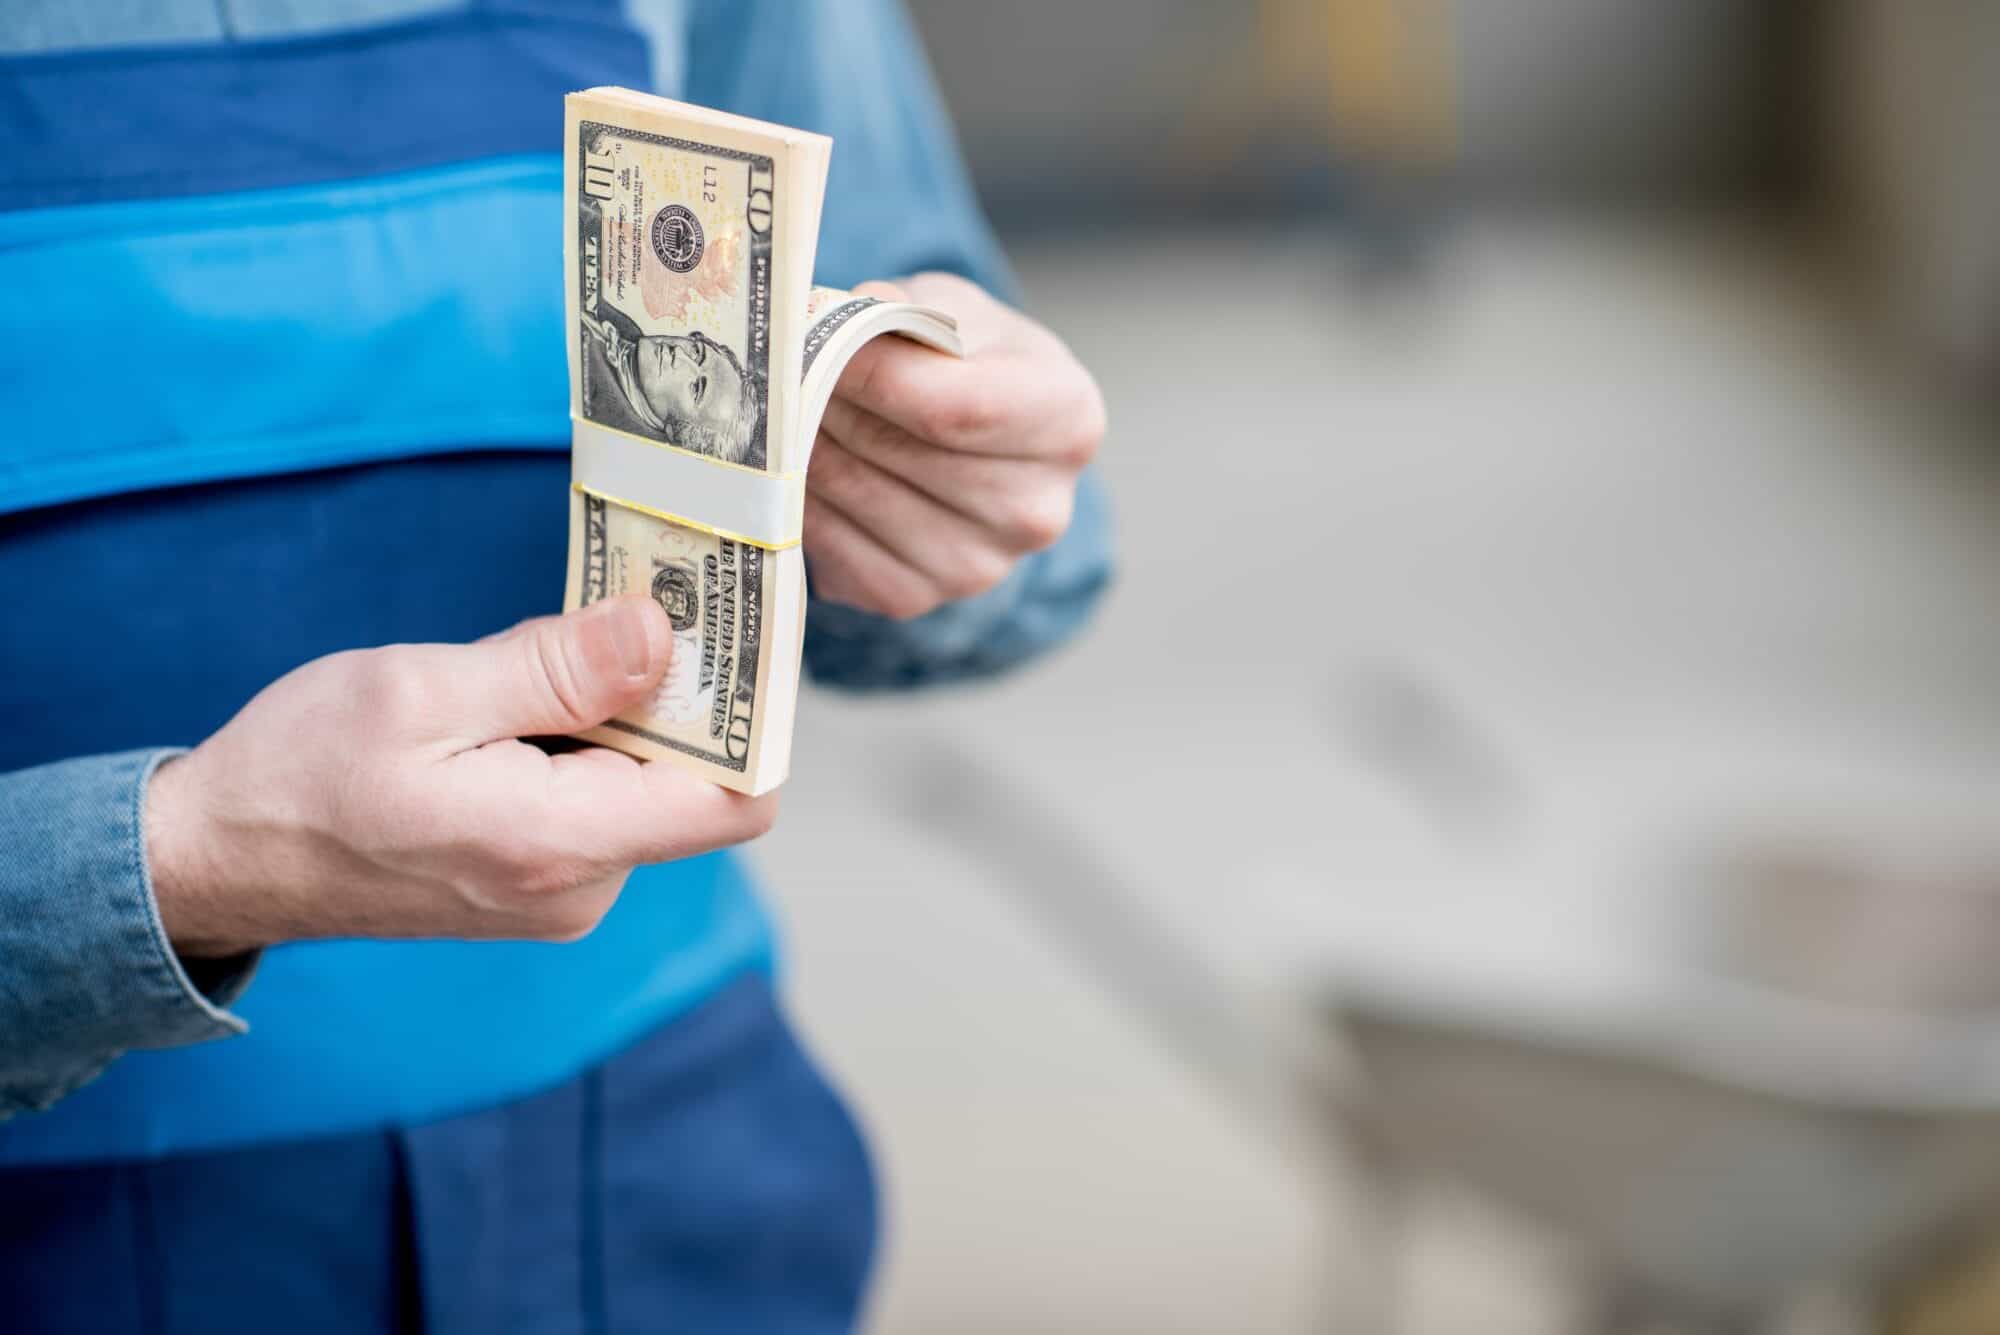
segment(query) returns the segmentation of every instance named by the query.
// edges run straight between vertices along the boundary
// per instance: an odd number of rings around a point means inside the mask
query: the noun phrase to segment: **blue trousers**
[[[508,1105],[409,1129],[139,1162],[0,1170],[0,1331],[162,1335],[366,1335],[370,1332],[548,1335],[828,1333],[853,1329],[871,1261],[877,1210],[867,1153],[852,1121],[788,1030],[765,976],[753,973],[604,1064],[558,1088]]]

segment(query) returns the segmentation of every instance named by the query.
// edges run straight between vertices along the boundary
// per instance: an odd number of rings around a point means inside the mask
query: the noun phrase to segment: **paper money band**
[[[798,545],[802,532],[805,474],[773,474],[610,430],[587,421],[573,419],[573,485],[604,500],[710,534],[777,552]]]

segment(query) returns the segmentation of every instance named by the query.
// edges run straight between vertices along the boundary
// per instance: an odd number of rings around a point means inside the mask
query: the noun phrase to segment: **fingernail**
[[[628,677],[642,677],[648,674],[651,659],[650,636],[644,606],[634,602],[622,602],[608,605],[611,619],[611,632],[621,666]]]

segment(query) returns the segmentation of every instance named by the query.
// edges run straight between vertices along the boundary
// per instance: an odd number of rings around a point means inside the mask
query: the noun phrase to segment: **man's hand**
[[[166,933],[183,956],[219,956],[285,940],[333,936],[575,939],[588,933],[614,902],[630,869],[754,838],[770,827],[776,798],[746,799],[663,765],[644,765],[613,751],[593,747],[552,756],[517,738],[570,733],[603,721],[644,697],[668,667],[673,636],[665,615],[650,599],[630,595],[563,617],[541,618],[472,645],[409,645],[337,654],[309,663],[268,687],[203,745],[157,770],[147,794],[148,861]]]
[[[1021,556],[1054,543],[1068,527],[1078,476],[1096,452],[1105,430],[1105,408],[1095,381],[1054,334],[962,279],[927,273],[898,284],[870,283],[856,293],[931,306],[957,317],[967,356],[961,361],[897,338],[879,338],[863,348],[845,370],[825,413],[808,472],[804,544],[816,592],[826,598],[897,618],[915,618],[950,600],[976,595],[998,584]]]

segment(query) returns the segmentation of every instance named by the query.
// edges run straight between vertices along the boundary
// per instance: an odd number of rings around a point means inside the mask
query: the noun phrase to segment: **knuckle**
[[[570,639],[554,625],[545,625],[522,637],[523,651],[528,660],[528,670],[549,701],[563,717],[579,724],[588,717],[588,703],[583,685],[584,675],[575,661]]]
[[[1005,554],[983,546],[967,551],[944,583],[944,592],[953,599],[970,598],[987,592],[1003,581],[1012,563]]]
[[[989,434],[1005,421],[1006,406],[997,393],[983,385],[974,383],[960,386],[952,393],[933,396],[920,418],[920,425],[929,439],[946,441],[973,438]]]
[[[860,458],[845,448],[816,451],[811,467],[821,469],[817,485],[823,495],[838,504],[866,508],[875,489],[872,485],[873,475]],[[823,454],[824,464],[819,460]]]
[[[923,616],[936,608],[941,600],[934,594],[911,585],[898,583],[880,594],[876,600],[879,609],[883,615],[898,621],[911,621]]]
[[[886,343],[879,342],[866,345],[851,359],[841,377],[840,392],[862,402],[870,402],[879,390],[879,382],[888,351]]]
[[[524,806],[512,810],[490,812],[461,838],[474,849],[472,859],[499,899],[530,902],[580,883],[582,866],[566,842],[540,811]]]
[[[953,602],[973,598],[984,592],[991,587],[968,569],[962,569],[940,579],[939,590],[942,596],[941,602]]]
[[[851,455],[837,443],[829,442],[822,448],[817,442],[808,463],[808,481],[810,485],[823,488],[838,485],[851,473]]]
[[[336,657],[343,659],[347,678],[344,688],[349,699],[363,717],[393,724],[424,716],[431,703],[431,691],[425,676],[408,652],[394,648],[349,651]]]
[[[974,324],[991,309],[999,304],[981,285],[958,274],[947,271],[933,270],[919,275],[910,283],[912,301],[947,311],[958,317],[962,326]]]
[[[1015,498],[1002,524],[1005,535],[1018,551],[1038,551],[1053,545],[1069,527],[1074,501],[1073,492],[1065,487],[1042,487]]]
[[[1108,409],[1101,391],[1094,380],[1087,380],[1082,400],[1076,412],[1073,426],[1062,442],[1061,458],[1065,463],[1078,468],[1085,466],[1094,458],[1109,429]]]
[[[845,569],[834,561],[822,559],[816,566],[810,567],[810,588],[816,598],[830,603],[853,605],[858,601],[856,585]]]
[[[984,295],[984,291],[978,285],[958,274],[946,270],[932,269],[913,275],[905,284],[912,294],[912,300],[928,300],[934,303],[954,296],[963,297],[973,294]]]
[[[499,897],[533,898],[560,880],[554,873],[555,858],[540,838],[518,830],[509,829],[485,839],[482,859]]]

